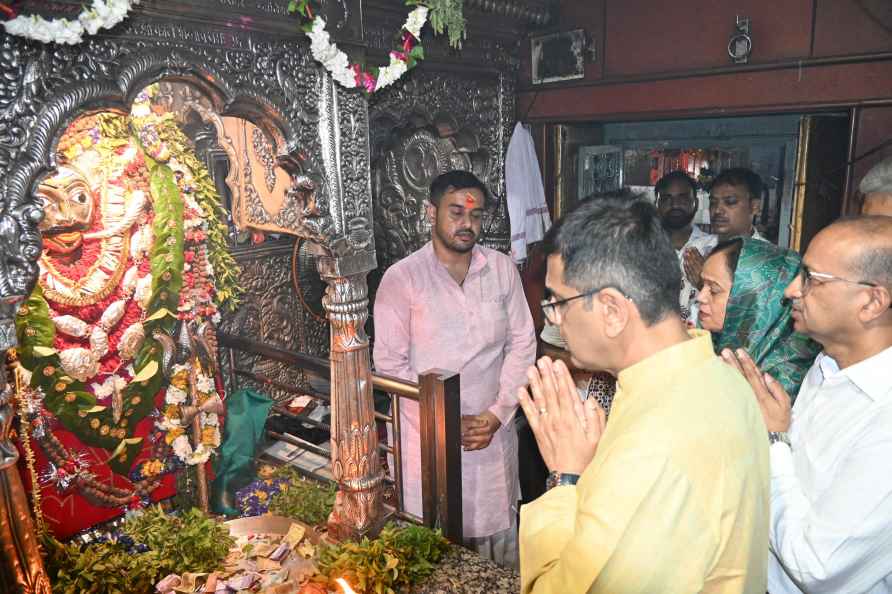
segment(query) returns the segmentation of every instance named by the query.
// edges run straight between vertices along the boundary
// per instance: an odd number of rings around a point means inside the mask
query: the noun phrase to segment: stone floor
[[[411,594],[488,594],[505,593],[516,594],[520,592],[519,575],[514,571],[503,568],[488,560],[484,559],[474,552],[463,547],[453,546],[451,550],[438,565],[436,571],[423,583],[413,589]]]

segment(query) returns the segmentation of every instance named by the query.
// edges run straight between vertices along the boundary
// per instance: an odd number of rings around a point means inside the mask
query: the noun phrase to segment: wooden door
[[[804,253],[811,239],[822,229],[837,219],[842,211],[849,128],[849,117],[845,115],[804,115],[800,122],[800,132],[796,168],[796,177],[790,247],[800,253]]]

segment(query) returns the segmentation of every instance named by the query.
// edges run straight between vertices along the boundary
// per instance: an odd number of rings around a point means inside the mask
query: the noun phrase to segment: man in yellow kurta
[[[549,234],[547,286],[552,296],[542,307],[551,322],[559,326],[577,367],[610,371],[619,381],[608,425],[595,401],[580,402],[565,364],[544,358],[528,371],[530,390],[520,389],[519,396],[550,474],[550,491],[521,509],[520,544],[522,589],[524,593],[685,594],[692,593],[765,594],[768,549],[769,479],[767,430],[744,377],[715,357],[708,332],[686,331],[679,315],[677,298],[681,282],[675,254],[652,206],[643,202],[605,198],[591,200],[569,214]]]

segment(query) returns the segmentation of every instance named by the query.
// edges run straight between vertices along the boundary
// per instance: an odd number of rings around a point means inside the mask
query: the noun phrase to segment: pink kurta
[[[526,369],[535,361],[536,345],[532,320],[517,270],[508,256],[481,246],[474,246],[468,274],[460,287],[436,257],[432,244],[428,244],[386,270],[378,290],[374,306],[375,341],[373,354],[377,372],[415,381],[419,374],[433,368],[461,372],[461,413],[474,416],[488,410],[503,422],[487,448],[462,453],[463,528],[465,537],[485,537],[507,529],[519,496],[517,469],[517,437],[512,419],[517,407],[516,390],[526,383]],[[417,403],[403,398],[401,405],[404,499],[405,510],[417,515],[422,514],[420,466],[419,415]]]

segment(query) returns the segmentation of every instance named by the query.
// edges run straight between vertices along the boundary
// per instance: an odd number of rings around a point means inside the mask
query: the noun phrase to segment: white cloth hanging
[[[530,134],[519,121],[515,128],[508,146],[506,158],[506,192],[511,231],[511,253],[516,264],[527,259],[527,246],[543,239],[545,234],[552,224],[545,199],[544,189],[534,145]]]

